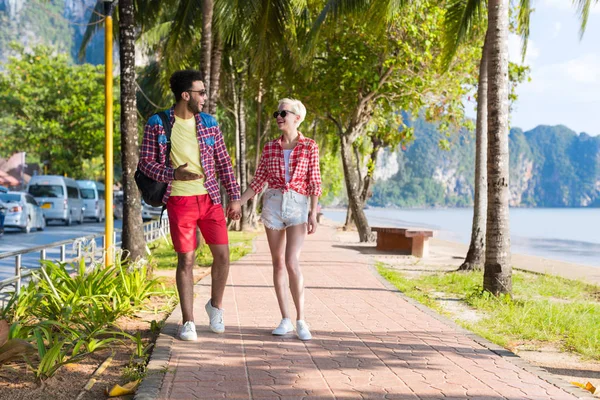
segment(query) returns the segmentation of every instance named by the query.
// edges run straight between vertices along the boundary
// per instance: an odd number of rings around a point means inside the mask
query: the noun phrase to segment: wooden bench
[[[413,256],[422,258],[428,256],[429,244],[428,239],[433,236],[433,231],[424,229],[381,227],[372,227],[371,230],[377,233],[377,241],[376,250],[387,251],[401,250],[409,252]]]

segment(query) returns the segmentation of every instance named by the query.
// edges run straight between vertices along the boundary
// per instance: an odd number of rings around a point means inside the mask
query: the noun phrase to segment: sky
[[[579,33],[580,24],[579,17],[570,0],[535,0],[531,2],[535,8],[531,17],[530,36],[525,64],[531,66],[530,82],[524,82],[517,89],[518,98],[511,115],[511,127],[519,127],[526,131],[540,125],[564,125],[578,133],[585,132],[591,135],[600,135],[600,2],[594,6],[590,15],[585,33],[581,41]],[[521,39],[516,36],[510,36],[509,47],[511,61],[521,62]]]

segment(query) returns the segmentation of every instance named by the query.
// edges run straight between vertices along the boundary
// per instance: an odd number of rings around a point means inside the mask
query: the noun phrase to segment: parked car
[[[28,233],[33,229],[44,230],[46,223],[42,210],[34,198],[27,193],[10,191],[6,193],[0,193],[0,200],[7,206],[4,222],[4,226],[22,229],[24,232]]]
[[[116,191],[114,192],[113,201],[113,214],[115,219],[122,219],[123,217],[123,191]]]
[[[105,217],[105,187],[103,183],[87,180],[78,180],[77,183],[79,187],[85,210],[84,213],[84,218],[91,218],[99,222],[103,221]]]
[[[157,207],[153,207],[153,206],[146,204],[142,199],[142,218],[145,222],[146,221],[153,219],[160,219],[162,212],[163,214],[163,209],[161,206]],[[166,215],[166,208],[163,215],[163,219]]]
[[[4,221],[6,212],[6,208],[3,202],[1,200],[0,202],[0,237],[4,232]],[[0,186],[0,193],[7,193],[8,189],[4,186]]]
[[[67,226],[71,225],[74,220],[81,224],[84,216],[84,206],[81,197],[79,187],[74,179],[66,177],[54,175],[33,175],[29,183],[28,193],[33,196],[40,205],[43,211],[46,221],[55,220],[63,221]]]

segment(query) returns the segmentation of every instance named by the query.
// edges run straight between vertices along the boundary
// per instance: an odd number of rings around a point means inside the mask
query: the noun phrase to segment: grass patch
[[[512,342],[528,341],[551,344],[566,351],[576,352],[587,358],[600,359],[600,303],[598,299],[600,287],[554,276],[535,274],[513,270],[513,297],[504,296],[496,297],[482,290],[483,272],[443,272],[428,275],[410,276],[388,268],[382,263],[378,263],[377,268],[380,274],[408,296],[440,312],[442,307],[436,302],[434,293],[441,292],[454,295],[479,312],[484,317],[476,322],[466,322],[456,318],[458,324],[498,344],[506,347]]]
[[[167,244],[162,238],[151,246],[152,257],[156,264],[156,268],[161,269],[175,269],[177,265],[177,255],[173,248],[172,242],[169,235]],[[230,261],[233,262],[238,260],[252,251],[252,240],[259,234],[256,232],[245,232],[229,231]],[[212,256],[208,245],[204,244],[200,249],[196,251],[196,265],[203,267],[209,267],[212,263]]]

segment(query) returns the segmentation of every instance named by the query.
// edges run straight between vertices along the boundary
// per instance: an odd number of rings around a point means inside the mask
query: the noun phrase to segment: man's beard
[[[190,99],[190,101],[188,101],[187,106],[188,110],[194,114],[197,114],[201,112],[201,108],[198,101],[195,101]]]

